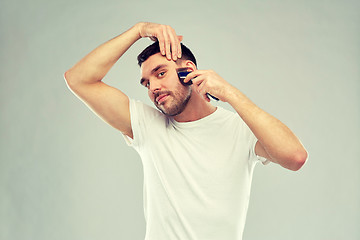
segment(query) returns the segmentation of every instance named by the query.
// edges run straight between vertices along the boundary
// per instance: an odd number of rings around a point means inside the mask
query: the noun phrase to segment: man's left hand
[[[206,101],[210,102],[210,98],[207,95],[207,93],[211,94],[211,95],[216,97],[223,102],[227,102],[229,95],[235,88],[215,72],[212,70],[196,70],[187,75],[187,76],[184,80],[185,83],[192,80],[194,86],[196,90],[199,94],[203,96]]]

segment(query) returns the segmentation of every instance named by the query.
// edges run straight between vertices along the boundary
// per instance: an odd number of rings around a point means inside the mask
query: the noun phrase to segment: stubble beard
[[[185,87],[180,91],[170,92],[172,91],[165,92],[169,94],[168,98],[169,97],[172,98],[170,103],[170,106],[165,108],[165,104],[159,103],[155,102],[155,106],[165,115],[171,117],[175,116],[183,112],[187,105],[190,99],[192,90],[191,87]],[[168,104],[169,104],[169,103],[165,103]]]

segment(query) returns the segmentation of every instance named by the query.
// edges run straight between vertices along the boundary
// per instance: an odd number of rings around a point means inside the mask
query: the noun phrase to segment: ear
[[[197,70],[197,68],[195,64],[190,60],[186,60],[185,63],[185,67],[186,67],[192,70],[193,71]]]

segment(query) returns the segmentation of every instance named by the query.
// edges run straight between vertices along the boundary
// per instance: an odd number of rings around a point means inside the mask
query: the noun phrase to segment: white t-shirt
[[[215,112],[199,120],[190,122],[179,122],[167,117],[156,109],[140,102],[130,99],[130,109],[133,139],[125,136],[127,143],[136,149],[142,159],[144,175],[144,186],[143,191],[146,226],[146,240],[241,240],[247,212],[253,171],[257,162],[268,163],[267,159],[256,156],[254,149],[257,139],[238,114],[218,107]]]

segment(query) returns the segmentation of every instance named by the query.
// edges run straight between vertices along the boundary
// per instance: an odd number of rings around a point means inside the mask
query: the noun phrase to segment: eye
[[[149,88],[149,84],[150,85],[149,81],[143,81],[142,84],[144,87]]]
[[[161,71],[158,75],[158,77],[163,77],[165,74],[164,70],[162,73]]]

